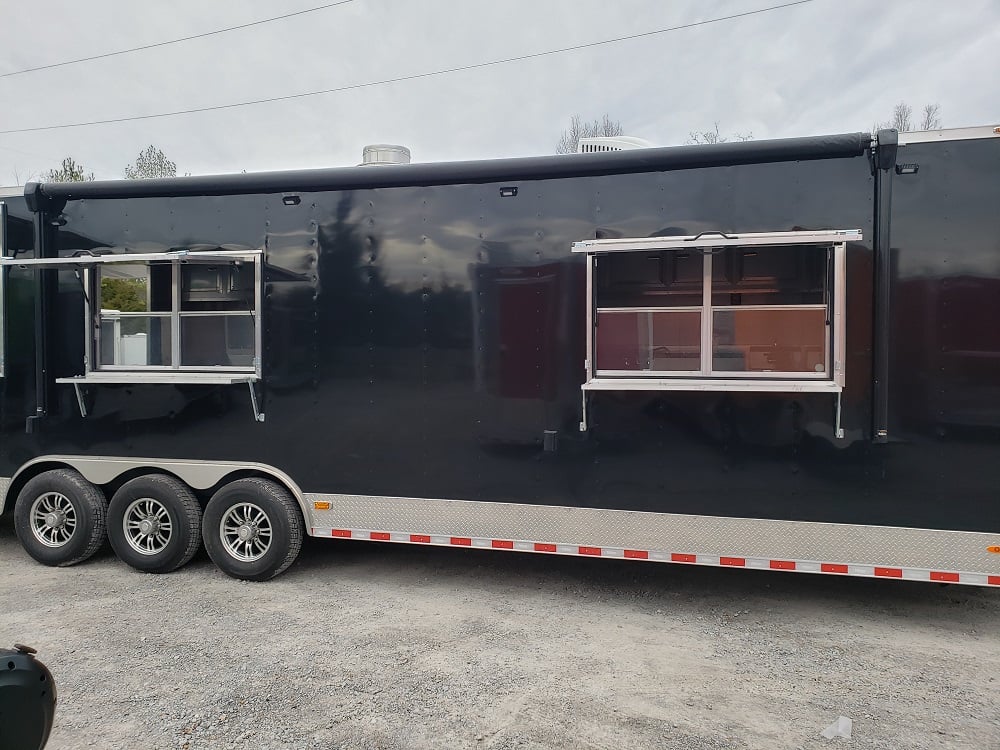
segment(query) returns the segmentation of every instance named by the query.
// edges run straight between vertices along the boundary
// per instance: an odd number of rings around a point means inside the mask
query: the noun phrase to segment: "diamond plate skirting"
[[[11,483],[11,478],[5,477],[0,477],[0,513],[4,510],[6,506],[5,504],[7,492]]]
[[[1000,545],[1000,534],[759,519],[751,519],[473,501],[307,493],[303,496],[311,512],[307,522],[312,529],[349,529],[414,534],[516,540],[599,547],[671,551],[691,554],[787,560],[829,561],[848,564],[957,571],[991,575],[1000,574],[1000,555],[986,551],[992,545]],[[315,510],[315,503],[329,503],[329,510]]]

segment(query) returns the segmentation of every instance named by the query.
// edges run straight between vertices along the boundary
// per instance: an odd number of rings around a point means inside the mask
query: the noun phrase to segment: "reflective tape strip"
[[[959,574],[955,573],[936,571],[930,571],[930,580],[941,582],[949,582],[956,583],[960,582],[960,578]]]
[[[574,556],[640,560],[725,567],[733,567],[907,580],[1000,587],[1000,575],[833,562],[708,555],[686,552],[603,547],[538,541],[449,536],[417,533],[351,529],[333,529],[311,528],[312,536],[355,539],[360,540],[517,551]]]

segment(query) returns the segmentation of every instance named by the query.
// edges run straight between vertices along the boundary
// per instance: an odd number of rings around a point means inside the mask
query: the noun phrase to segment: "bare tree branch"
[[[936,130],[941,128],[940,105],[936,103],[934,104],[928,104],[924,106],[920,127],[921,130]]]
[[[744,133],[734,133],[730,136],[721,136],[719,122],[715,121],[713,130],[697,132],[692,130],[686,144],[695,145],[725,143],[731,140],[739,141],[743,142],[753,140],[753,135],[751,131]]]
[[[904,102],[900,102],[894,108],[891,126],[899,132],[906,132],[912,130],[912,107]]]
[[[698,132],[692,131],[689,134],[688,144],[708,144],[723,143],[727,141],[727,138],[720,136],[719,123],[717,120],[714,124],[714,130]]]
[[[892,120],[878,123],[872,126],[872,134],[876,133],[880,129],[894,129],[900,132],[907,132],[915,129],[912,117],[913,111],[911,106],[904,102],[900,102],[894,107]],[[928,104],[923,107],[919,130],[934,130],[942,127],[939,104]]]

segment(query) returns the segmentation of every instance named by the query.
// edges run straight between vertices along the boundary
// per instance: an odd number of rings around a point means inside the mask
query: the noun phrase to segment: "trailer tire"
[[[25,551],[37,561],[45,565],[62,567],[77,564],[93,556],[104,543],[108,503],[102,491],[71,469],[54,469],[42,473],[29,480],[18,494],[14,510],[15,531]]]
[[[111,500],[108,513],[108,535],[111,545],[119,559],[137,570],[148,573],[166,573],[178,569],[190,561],[197,551],[201,540],[201,508],[193,492],[181,481],[173,477],[160,474],[151,474],[132,479],[120,487]]]
[[[227,575],[241,580],[264,581],[277,576],[293,563],[300,551],[304,533],[304,521],[296,501],[286,489],[274,481],[258,478],[246,478],[229,483],[215,493],[206,507],[202,527],[203,538],[207,552],[215,564]]]

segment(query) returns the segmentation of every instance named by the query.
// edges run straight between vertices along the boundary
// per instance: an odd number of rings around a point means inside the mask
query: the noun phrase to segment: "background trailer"
[[[480,162],[387,166],[141,181],[35,184],[3,199],[0,498],[29,554],[46,564],[71,564],[94,553],[106,532],[120,557],[141,570],[165,572],[188,562],[202,538],[216,565],[237,578],[268,579],[292,563],[304,535],[1000,585],[1000,211],[1000,133],[992,127],[916,134],[861,134]]]

